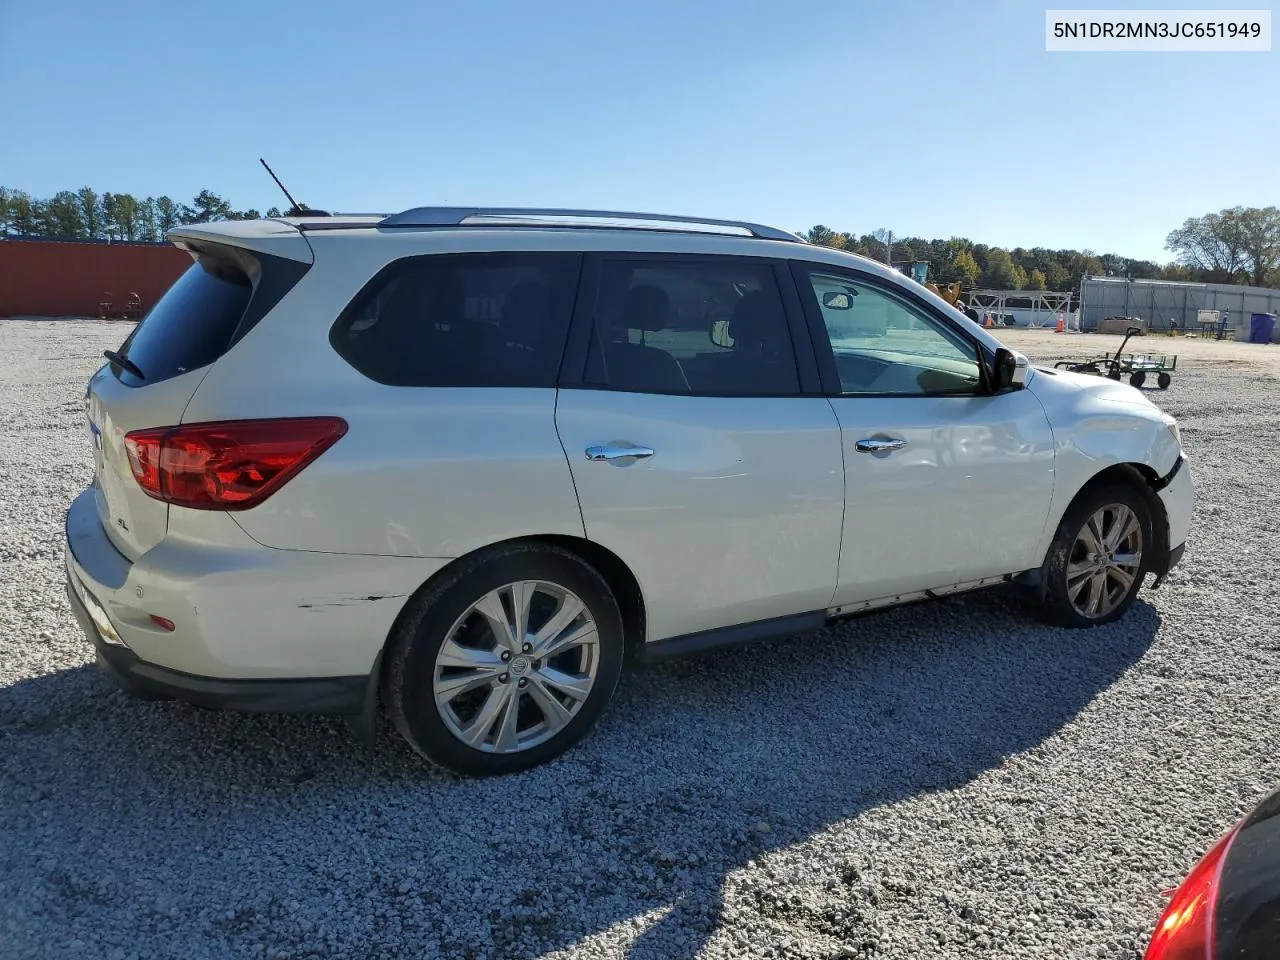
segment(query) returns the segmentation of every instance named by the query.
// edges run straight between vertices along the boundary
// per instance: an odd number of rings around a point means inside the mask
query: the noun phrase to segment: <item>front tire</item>
[[[1045,586],[1044,609],[1047,619],[1058,625],[1074,628],[1098,626],[1118,620],[1129,610],[1152,565],[1154,543],[1152,510],[1147,496],[1131,484],[1111,483],[1088,492],[1073,503],[1060,523],[1043,569]]]
[[[593,726],[616,689],[623,661],[624,641],[621,613],[607,583],[589,564],[568,551],[540,545],[517,545],[482,554],[414,600],[390,642],[385,679],[386,704],[398,731],[422,757],[460,774],[481,776],[511,773],[545,763],[575,745]]]

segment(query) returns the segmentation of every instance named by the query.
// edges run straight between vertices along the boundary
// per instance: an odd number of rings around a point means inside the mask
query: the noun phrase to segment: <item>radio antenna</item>
[[[260,162],[287,198],[291,206],[287,214],[289,216],[301,216],[307,214],[321,214],[321,211],[313,211],[303,205],[298,204],[281,181],[263,158],[260,158]]]

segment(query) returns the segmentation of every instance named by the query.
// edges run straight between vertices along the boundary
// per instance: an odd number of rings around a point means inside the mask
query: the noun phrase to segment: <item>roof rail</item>
[[[796,242],[806,242],[796,235],[773,227],[747,222],[658,214],[615,211],[541,208],[417,207],[389,216],[377,223],[379,227],[517,226],[538,227],[613,228],[704,233]]]

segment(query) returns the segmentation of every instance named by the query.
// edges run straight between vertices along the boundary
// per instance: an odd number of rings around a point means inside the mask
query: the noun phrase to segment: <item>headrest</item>
[[[629,291],[624,301],[618,326],[627,329],[638,329],[645,332],[657,332],[667,328],[670,315],[670,298],[660,287],[648,284],[635,287]]]

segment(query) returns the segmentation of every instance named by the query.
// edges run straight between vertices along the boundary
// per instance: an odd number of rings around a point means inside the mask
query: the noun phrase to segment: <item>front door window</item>
[[[974,344],[894,293],[865,281],[813,272],[808,275],[827,330],[840,379],[842,395],[949,395],[974,393],[980,384],[980,366]]]

